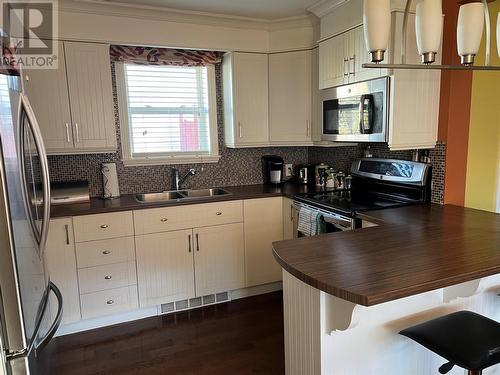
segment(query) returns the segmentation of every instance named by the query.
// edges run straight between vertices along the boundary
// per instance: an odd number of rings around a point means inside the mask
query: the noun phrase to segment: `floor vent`
[[[202,299],[201,297],[197,297],[189,300],[189,307],[198,307],[202,305]]]
[[[216,294],[216,300],[217,302],[221,302],[229,300],[229,293],[227,292],[222,292],[224,293],[220,293]]]
[[[163,313],[167,313],[175,311],[175,305],[172,301],[172,303],[168,303],[164,304],[161,305],[161,312]]]
[[[214,303],[216,298],[215,295],[207,295],[202,297],[202,301],[203,305],[210,304]]]
[[[187,309],[189,306],[188,300],[183,300],[175,302],[175,310],[180,310]]]
[[[187,300],[182,300],[161,305],[161,313],[166,314],[179,311],[191,309],[207,305],[211,305],[225,302],[230,301],[230,296],[229,292],[223,292],[216,294],[206,295],[202,297],[198,297]]]

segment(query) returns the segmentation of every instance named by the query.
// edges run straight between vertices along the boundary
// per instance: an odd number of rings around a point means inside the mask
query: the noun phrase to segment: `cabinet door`
[[[196,287],[196,296],[202,296],[245,287],[244,249],[243,223],[237,223],[235,224],[221,225],[194,229],[194,236]]]
[[[286,143],[284,144],[296,143],[303,144],[311,141],[311,87],[312,81],[311,62],[312,56],[310,51],[299,51],[295,52],[270,54],[269,59],[269,68],[270,138],[273,144]]]
[[[235,144],[265,144],[269,142],[268,116],[268,58],[267,54],[242,53],[234,53],[232,71],[233,77],[234,112]]]
[[[153,306],[195,297],[194,279],[192,230],[181,230],[177,231],[137,236],[135,240],[136,244],[137,276],[138,280],[139,300],[140,307]]]
[[[283,198],[282,202],[283,212],[283,240],[294,239],[294,228],[293,217],[294,213],[293,208],[293,200],[288,198]]]
[[[70,42],[64,42],[68,82],[75,146],[75,150],[88,152],[93,151],[116,151],[116,136],[110,62],[109,49],[108,45],[92,43]]]
[[[46,259],[48,271],[51,281],[55,283],[62,293],[63,299],[63,313],[62,324],[65,324],[81,320],[81,316],[79,294],[79,289],[77,277],[77,270],[72,218],[63,218],[51,220],[49,234],[46,249]],[[57,306],[56,301],[51,302],[50,306]],[[54,316],[56,311],[51,311]]]
[[[347,54],[349,61],[349,82],[357,82],[377,78],[382,75],[382,69],[363,68],[362,65],[370,62],[370,57],[365,44],[364,33],[363,26],[360,26],[346,33],[346,37],[348,41],[348,54]]]
[[[321,89],[333,87],[341,85],[347,82],[348,76],[348,60],[345,53],[345,35],[342,34],[326,40],[319,44],[319,88]]]
[[[246,277],[246,287],[269,283],[281,280],[281,268],[274,258],[272,251],[272,242],[282,240],[283,236],[282,199],[281,197],[246,200],[244,202],[245,253]]]
[[[58,69],[32,69],[24,71],[24,88],[28,96],[37,118],[42,134],[45,146],[48,153],[62,153],[74,150],[73,137],[71,125],[70,105],[69,101],[63,43],[59,41],[58,46]]]

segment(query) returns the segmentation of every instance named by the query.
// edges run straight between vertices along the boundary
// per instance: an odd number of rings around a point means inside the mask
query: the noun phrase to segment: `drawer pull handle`
[[[103,253],[101,254],[106,255],[108,255],[112,252],[110,250],[106,250],[101,252]]]
[[[107,275],[103,278],[105,278],[105,280],[109,280],[113,278],[112,277],[111,275]]]
[[[106,302],[109,306],[110,305],[114,304],[115,301],[113,300],[109,300]]]
[[[217,212],[216,214],[217,216],[221,216],[222,214],[222,212]]]
[[[168,218],[163,218],[162,217],[161,222],[167,222],[168,220]]]
[[[105,229],[109,228],[108,227],[108,225],[106,224],[104,224],[100,226],[100,228]]]

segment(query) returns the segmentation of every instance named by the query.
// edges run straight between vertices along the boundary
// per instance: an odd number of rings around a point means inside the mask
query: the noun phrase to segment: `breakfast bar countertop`
[[[429,204],[420,206],[411,206],[373,211],[358,215],[362,219],[379,224],[377,226],[349,231],[284,241],[274,242],[274,256],[284,270],[305,283],[332,295],[360,305],[370,306],[500,273],[500,215],[489,212],[449,205],[444,206]]]

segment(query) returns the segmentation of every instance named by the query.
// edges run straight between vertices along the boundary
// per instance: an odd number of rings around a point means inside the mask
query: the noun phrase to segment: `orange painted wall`
[[[447,204],[464,205],[465,201],[469,131],[473,72],[443,71],[441,81],[441,90],[438,139],[447,143],[444,201]],[[442,64],[459,64],[459,58],[457,54],[456,37],[456,28],[459,5],[456,0],[443,0],[443,11],[445,15],[443,38],[443,49]]]

